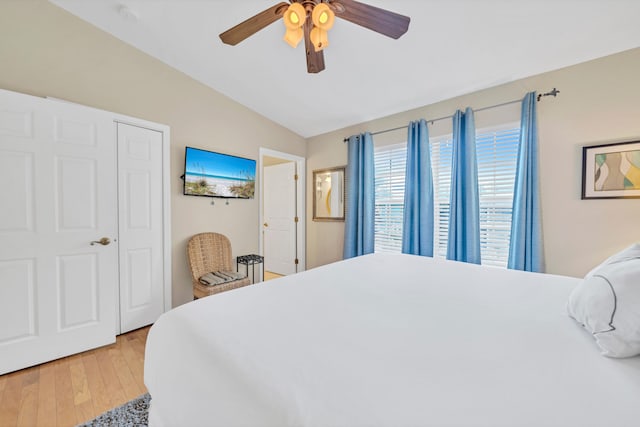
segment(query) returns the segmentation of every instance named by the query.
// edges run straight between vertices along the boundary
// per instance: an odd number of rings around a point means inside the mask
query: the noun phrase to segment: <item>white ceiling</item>
[[[308,137],[436,102],[474,91],[640,46],[640,0],[360,0],[411,17],[409,31],[397,41],[340,19],[329,33],[330,45],[325,50],[326,69],[318,74],[307,74],[303,43],[294,50],[283,41],[284,25],[276,22],[234,47],[222,44],[218,34],[278,2],[270,0],[49,0],[55,4],[304,137]],[[118,12],[124,4],[137,15],[137,20],[128,20]]]

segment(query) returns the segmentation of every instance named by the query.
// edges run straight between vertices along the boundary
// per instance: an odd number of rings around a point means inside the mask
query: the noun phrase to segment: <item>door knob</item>
[[[264,223],[264,225],[263,223],[264,227],[268,227],[268,223]]]
[[[107,237],[103,237],[99,240],[90,242],[90,245],[95,245],[96,243],[105,246],[110,244],[111,242],[109,238]]]

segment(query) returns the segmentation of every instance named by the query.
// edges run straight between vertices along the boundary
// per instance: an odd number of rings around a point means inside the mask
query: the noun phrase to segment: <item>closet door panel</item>
[[[98,286],[99,278],[97,254],[80,254],[82,255],[61,256],[57,257],[57,289],[59,310],[58,315],[59,330],[65,330],[89,325],[99,320],[98,313],[98,299],[99,291]]]
[[[33,259],[21,259],[23,260],[4,261],[0,262],[0,307],[0,344],[7,345],[15,341],[33,338],[36,333],[36,315],[34,269],[35,263]]]
[[[0,361],[1,374],[111,343],[115,340],[115,320],[118,273],[116,160],[115,125],[111,114],[81,106],[0,90],[0,200],[6,201],[0,212]],[[103,237],[111,239],[108,245],[90,243]]]
[[[9,232],[16,232],[33,231],[33,205],[34,193],[33,178],[34,174],[33,163],[33,155],[30,153],[0,150],[0,193],[5,197],[1,202],[5,205],[0,211],[0,231]]]
[[[119,122],[118,127],[119,210],[120,260],[120,325],[122,333],[153,323],[164,311],[163,234],[162,152],[163,136],[160,132]]]

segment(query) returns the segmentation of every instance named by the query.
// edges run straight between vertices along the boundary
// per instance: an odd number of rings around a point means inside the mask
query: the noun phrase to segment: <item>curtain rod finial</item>
[[[551,96],[557,97],[556,96],[561,92],[554,87],[551,91],[543,94],[538,94],[537,99],[538,103],[540,101],[542,97]]]

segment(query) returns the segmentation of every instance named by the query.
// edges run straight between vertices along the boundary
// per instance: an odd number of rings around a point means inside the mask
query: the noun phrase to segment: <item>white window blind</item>
[[[434,224],[436,229],[434,236],[434,257],[446,258],[448,233],[448,228],[450,209],[450,194],[451,174],[452,152],[452,136],[448,135],[449,136],[430,139],[432,166],[432,171],[434,183]]]
[[[402,244],[404,190],[406,163],[406,143],[376,148],[374,152],[375,182],[375,252],[401,252]]]
[[[476,137],[478,168],[478,181],[480,205],[480,236],[482,264],[502,267],[506,267],[508,261],[512,211],[513,193],[516,169],[519,138],[519,128],[515,128],[478,133]]]
[[[499,128],[478,130],[476,135],[480,205],[481,252],[482,264],[502,267],[506,267],[508,259],[512,204],[519,135],[519,124],[515,123]],[[405,170],[406,166],[406,143],[394,146],[377,148],[375,152],[376,182],[375,243],[377,252],[388,251],[401,252],[402,220]],[[430,139],[432,167],[434,183],[435,226],[434,235],[434,257],[446,257],[448,231],[451,173],[452,139],[450,134],[449,136]]]

